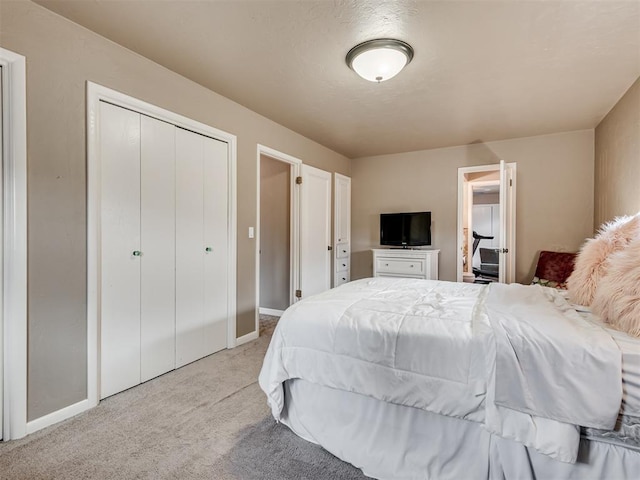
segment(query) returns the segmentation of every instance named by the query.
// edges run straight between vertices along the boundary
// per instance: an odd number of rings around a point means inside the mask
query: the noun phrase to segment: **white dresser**
[[[351,222],[350,218],[351,196],[351,178],[334,172],[335,181],[334,186],[334,247],[335,251],[334,264],[334,281],[333,286],[336,287],[350,281],[350,232]]]
[[[434,249],[372,249],[373,255],[373,277],[401,277],[438,280],[438,258],[440,250]]]

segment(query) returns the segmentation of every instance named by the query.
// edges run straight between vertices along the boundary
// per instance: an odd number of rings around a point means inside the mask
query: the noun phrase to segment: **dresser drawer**
[[[349,282],[349,276],[348,272],[338,272],[340,273],[336,273],[335,281],[335,285],[336,287],[345,283]]]
[[[388,273],[400,275],[424,275],[425,269],[425,262],[420,259],[408,259],[388,258],[382,257],[377,259],[376,266],[376,270],[381,273]]]
[[[336,244],[336,258],[345,258],[349,257],[350,252],[350,248],[348,243],[340,243]]]
[[[349,269],[349,265],[350,259],[348,258],[336,258],[335,262],[335,266],[336,272],[347,272]]]
[[[433,280],[438,280],[438,258],[439,250],[431,249],[373,249],[373,276],[398,277],[417,278]]]

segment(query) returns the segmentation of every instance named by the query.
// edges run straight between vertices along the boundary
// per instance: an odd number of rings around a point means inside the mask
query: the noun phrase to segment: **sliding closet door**
[[[101,207],[101,398],[106,397],[140,383],[140,158],[140,114],[102,102],[100,108]]]
[[[169,371],[175,368],[175,130],[176,126],[142,115],[141,120],[141,175],[140,192],[141,214],[141,279],[140,322],[141,342],[140,347],[141,381],[143,382]]]
[[[204,173],[203,177],[204,185],[204,232],[205,246],[204,269],[204,290],[205,354],[207,355],[226,348],[227,337],[228,299],[228,190],[227,182],[228,174],[228,144],[211,138],[203,137],[204,147]]]
[[[179,367],[226,347],[228,274],[227,265],[228,260],[227,193],[227,144],[183,129],[177,128],[176,133],[176,353],[176,363]]]

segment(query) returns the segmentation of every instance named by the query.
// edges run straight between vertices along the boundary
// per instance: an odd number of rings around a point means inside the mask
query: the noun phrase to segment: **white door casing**
[[[331,289],[331,173],[303,164],[301,171],[302,175],[300,221],[300,244],[301,248],[300,261],[300,288],[303,299],[315,294]]]
[[[0,328],[0,437],[6,440],[22,438],[27,432],[27,234],[26,127],[26,57],[0,47],[1,104],[0,112],[1,122],[0,134],[2,138],[0,167],[2,171],[0,191],[0,206],[2,214],[2,264]]]

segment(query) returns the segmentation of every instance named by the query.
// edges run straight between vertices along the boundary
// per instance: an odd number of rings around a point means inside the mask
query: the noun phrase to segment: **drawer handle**
[[[388,263],[384,265],[388,267],[390,265]]]
[[[345,267],[346,267],[346,264],[343,263],[342,266]]]
[[[411,264],[410,267],[413,268],[414,268],[414,264]]]

